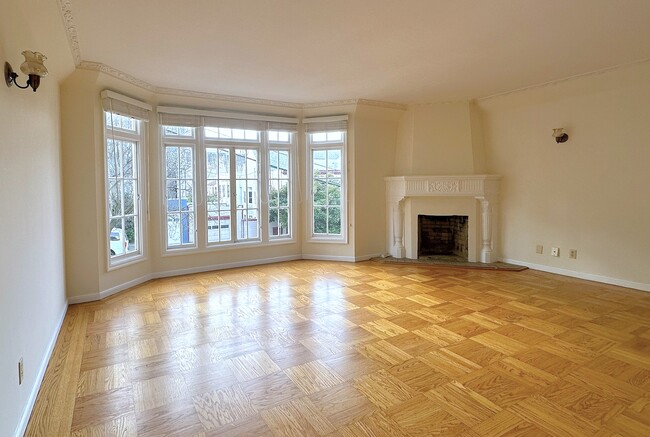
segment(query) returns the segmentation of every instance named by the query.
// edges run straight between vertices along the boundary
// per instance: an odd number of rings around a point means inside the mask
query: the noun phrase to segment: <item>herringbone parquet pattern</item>
[[[206,273],[152,281],[99,302],[70,306],[28,428],[27,436],[183,435],[314,436],[544,435],[575,436],[650,435],[650,294],[532,271],[502,272],[366,263],[357,264],[299,261],[265,266]]]

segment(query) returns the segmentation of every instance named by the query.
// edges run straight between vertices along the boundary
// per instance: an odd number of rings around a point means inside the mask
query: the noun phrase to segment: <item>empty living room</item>
[[[0,200],[0,436],[534,436],[650,436],[650,2],[643,0],[331,0],[278,0],[156,1],[6,0],[0,15],[0,54],[6,84],[0,87]]]

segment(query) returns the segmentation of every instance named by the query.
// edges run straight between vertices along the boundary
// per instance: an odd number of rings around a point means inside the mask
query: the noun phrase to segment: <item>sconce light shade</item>
[[[40,84],[40,79],[48,74],[48,69],[44,66],[44,62],[47,58],[41,53],[27,50],[22,52],[22,53],[26,60],[20,66],[21,71],[28,76],[28,79],[25,86],[18,85],[16,81],[18,74],[14,72],[10,64],[6,61],[4,70],[6,83],[8,87],[15,85],[19,88],[23,89],[31,87],[35,93]]]
[[[554,127],[552,136],[553,136],[558,144],[563,143],[567,141],[569,137],[568,134],[564,133],[563,130],[565,128],[555,128]]]

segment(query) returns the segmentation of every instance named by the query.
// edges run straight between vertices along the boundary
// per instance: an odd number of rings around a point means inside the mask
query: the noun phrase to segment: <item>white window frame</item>
[[[297,211],[294,193],[296,184],[296,169],[294,164],[296,152],[295,142],[296,134],[289,131],[289,141],[271,141],[266,131],[268,145],[266,155],[267,159],[266,164],[267,175],[264,181],[267,187],[266,198],[267,205],[266,212],[266,226],[268,234],[268,241],[275,242],[290,240],[294,240],[294,230],[296,226],[296,211]],[[286,151],[288,154],[288,169],[289,173],[288,184],[288,193],[287,197],[288,201],[288,234],[275,236],[271,235],[270,222],[269,191],[268,187],[271,181],[269,172],[270,160],[270,153],[273,151]]]
[[[334,243],[347,244],[348,240],[348,221],[347,219],[348,211],[347,174],[348,170],[347,155],[347,129],[335,129],[344,133],[341,141],[328,141],[316,142],[312,141],[312,135],[321,133],[326,131],[314,131],[306,133],[307,155],[307,191],[309,194],[309,202],[306,202],[307,207],[306,214],[307,224],[306,222],[307,241],[317,243]],[[314,151],[328,151],[326,150],[341,149],[341,234],[316,234],[314,231],[314,191],[313,182],[314,178],[313,171],[313,155]]]
[[[164,251],[169,252],[177,252],[195,249],[198,247],[198,236],[200,208],[199,188],[197,184],[198,177],[197,172],[199,166],[197,162],[199,150],[199,142],[197,136],[198,127],[193,129],[193,137],[165,135],[164,131],[165,126],[160,125],[160,132],[162,143],[160,158],[161,162],[161,191],[162,197],[161,201],[162,209],[162,239]],[[168,147],[190,147],[193,153],[192,160],[193,169],[192,173],[193,193],[194,233],[194,241],[190,243],[181,244],[173,246],[169,246],[168,235],[168,208],[166,165],[166,152]]]
[[[203,156],[207,148],[228,149],[230,157],[230,226],[231,238],[229,241],[217,242],[208,242],[207,215],[207,203],[202,213],[206,222],[202,229],[205,229],[205,245],[209,248],[232,245],[237,245],[254,244],[263,242],[263,236],[262,209],[261,200],[263,195],[262,190],[262,163],[265,162],[261,141],[250,141],[241,140],[234,142],[230,140],[204,139],[203,144]],[[253,150],[257,151],[257,189],[258,195],[256,201],[256,208],[258,212],[257,238],[251,238],[239,239],[238,234],[240,230],[240,226],[237,222],[237,216],[238,212],[237,197],[236,150]],[[207,161],[203,168],[203,173],[201,181],[202,186],[207,186]],[[248,199],[248,189],[244,194],[245,198]]]
[[[106,122],[107,115],[113,112],[104,110],[102,114],[102,119],[104,138],[103,157],[104,167],[105,231],[104,247],[107,260],[107,272],[115,269],[141,261],[145,259],[145,252],[144,245],[146,232],[144,216],[146,214],[144,206],[146,202],[145,183],[147,176],[145,171],[146,143],[146,124],[140,120],[135,119],[136,127],[135,131],[108,126]],[[136,232],[136,238],[137,250],[119,255],[111,256],[110,239],[111,228],[110,203],[110,186],[108,164],[108,146],[109,140],[116,141],[125,141],[135,143],[135,162],[133,166],[136,172],[136,188],[134,210],[137,219],[135,223],[137,227]]]
[[[196,214],[197,246],[182,249],[168,249],[166,243],[166,226],[161,226],[161,256],[169,256],[245,248],[250,247],[296,243],[297,215],[296,199],[298,176],[296,165],[296,129],[299,122],[298,118],[267,115],[158,106],[161,147],[160,158],[162,173],[165,164],[162,146],[167,139],[169,143],[178,144],[183,141],[183,137],[175,135],[164,138],[164,126],[182,126],[195,128],[195,188],[197,199]],[[231,241],[209,242],[207,191],[207,148],[224,148],[230,150],[231,162],[230,192],[231,198]],[[269,238],[268,174],[269,147],[277,147],[289,149],[291,164],[290,190],[291,194],[289,202],[291,211],[290,235],[279,238]],[[237,228],[236,163],[236,149],[252,149],[257,150],[258,164],[256,205],[258,212],[258,238],[237,239]],[[289,132],[289,142],[284,134],[269,146],[269,131]],[[222,138],[217,135],[207,137],[205,128],[218,128],[222,127],[226,130]],[[161,187],[166,190],[164,174],[161,175]],[[161,188],[161,199],[164,205],[165,194]],[[251,131],[259,132],[255,139],[251,134]],[[165,210],[160,215],[166,220]]]

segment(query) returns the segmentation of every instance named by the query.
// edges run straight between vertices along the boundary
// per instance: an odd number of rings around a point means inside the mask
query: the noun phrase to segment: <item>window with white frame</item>
[[[273,143],[270,139],[272,138],[269,134],[270,145],[268,156],[268,185],[269,239],[276,239],[286,238],[291,235],[292,221],[292,209],[291,200],[292,196],[291,183],[292,176],[291,163],[291,149],[283,146],[281,142]],[[279,138],[276,134],[273,138]]]
[[[143,206],[143,167],[142,159],[144,147],[144,120],[147,120],[150,108],[144,103],[135,101],[127,97],[104,91],[102,95],[102,104],[104,111],[105,155],[106,221],[108,262],[109,268],[114,267],[143,257],[143,220],[142,216]]]
[[[338,117],[328,117],[306,120],[306,125],[308,152],[309,187],[311,195],[308,212],[311,239],[315,241],[346,241],[347,237],[346,226],[347,203],[346,188],[346,141],[347,119],[346,115]]]
[[[192,145],[182,144],[166,143],[164,147],[165,153],[165,188],[166,192],[165,199],[167,238],[167,248],[182,247],[194,247],[196,228],[194,177],[194,149]]]
[[[262,243],[275,240],[292,238],[292,172],[290,168],[295,136],[294,131],[297,120],[289,123],[269,122],[262,120],[237,119],[165,112],[171,108],[161,107],[160,112],[163,147],[181,147],[186,143],[193,145],[195,165],[193,175],[195,183],[192,199],[199,198],[188,211],[196,215],[196,242],[186,246],[181,245],[174,247],[168,244],[167,249],[184,248],[208,248],[241,243]],[[184,180],[173,179],[179,183],[190,183],[190,178]],[[181,222],[181,233],[184,228]]]

